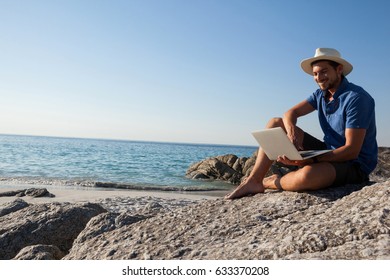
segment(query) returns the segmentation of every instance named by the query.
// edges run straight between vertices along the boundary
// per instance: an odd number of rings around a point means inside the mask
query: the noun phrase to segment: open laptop
[[[267,129],[264,130],[252,132],[252,134],[255,138],[269,159],[276,160],[280,156],[284,155],[291,160],[302,160],[317,156],[331,151],[332,150],[316,150],[302,151],[298,151],[294,145],[287,136],[286,132],[280,127],[275,128]]]

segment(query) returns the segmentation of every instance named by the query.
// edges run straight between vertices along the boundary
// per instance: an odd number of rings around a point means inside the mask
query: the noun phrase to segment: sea
[[[244,146],[151,142],[95,139],[10,135],[0,135],[0,187],[18,187],[28,185],[75,187],[102,187],[116,189],[128,189],[170,191],[205,191],[224,190],[232,188],[231,184],[218,181],[192,180],[185,177],[185,173],[190,165],[201,160],[219,155],[234,154],[240,157],[251,157],[258,147]]]

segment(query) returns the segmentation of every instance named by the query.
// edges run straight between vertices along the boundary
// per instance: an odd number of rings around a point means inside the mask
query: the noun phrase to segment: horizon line
[[[57,138],[68,139],[91,140],[95,140],[102,141],[107,140],[107,141],[130,142],[150,143],[167,144],[172,144],[191,145],[212,146],[243,147],[254,148],[258,148],[258,146],[251,145],[237,144],[228,144],[206,143],[184,142],[167,141],[151,140],[132,140],[128,139],[110,138],[102,138],[90,137],[70,136],[66,136],[44,135],[23,134],[7,133],[0,133],[1,136],[15,136],[28,137]]]

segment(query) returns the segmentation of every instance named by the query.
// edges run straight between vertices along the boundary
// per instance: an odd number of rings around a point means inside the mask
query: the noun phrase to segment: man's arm
[[[316,157],[316,162],[340,162],[352,160],[357,158],[359,154],[364,141],[365,136],[366,132],[366,129],[354,129],[348,128],[350,129],[346,129],[346,142],[344,146],[338,148],[327,153]],[[313,157],[305,160],[296,161],[292,161],[285,157],[281,157],[277,160],[284,164],[288,165],[303,166],[314,163]]]
[[[327,161],[340,162],[345,161],[352,160],[357,158],[361,150],[364,140],[366,132],[366,129],[359,129],[347,128],[345,131],[346,142],[345,145],[338,148],[329,153],[317,157],[318,161]]]
[[[315,110],[311,104],[306,100],[304,100],[290,109],[284,114],[283,119],[283,123],[285,127],[287,135],[289,138],[294,144],[298,149],[302,149],[303,137],[303,131],[297,128],[296,124],[299,117],[306,115],[314,111]]]

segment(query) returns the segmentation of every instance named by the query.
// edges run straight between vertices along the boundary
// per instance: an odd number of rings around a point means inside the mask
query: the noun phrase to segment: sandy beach
[[[29,204],[35,204],[57,202],[67,202],[71,203],[86,202],[101,203],[107,210],[120,212],[128,209],[137,210],[144,207],[151,203],[159,203],[165,208],[184,206],[197,202],[205,200],[216,199],[223,196],[224,192],[193,192],[189,193],[183,192],[143,191],[131,190],[105,189],[82,187],[46,186],[27,185],[23,186],[0,186],[0,193],[11,191],[22,190],[32,188],[45,188],[55,197],[36,197],[26,196],[20,197]],[[17,199],[16,196],[0,196],[0,206]]]

